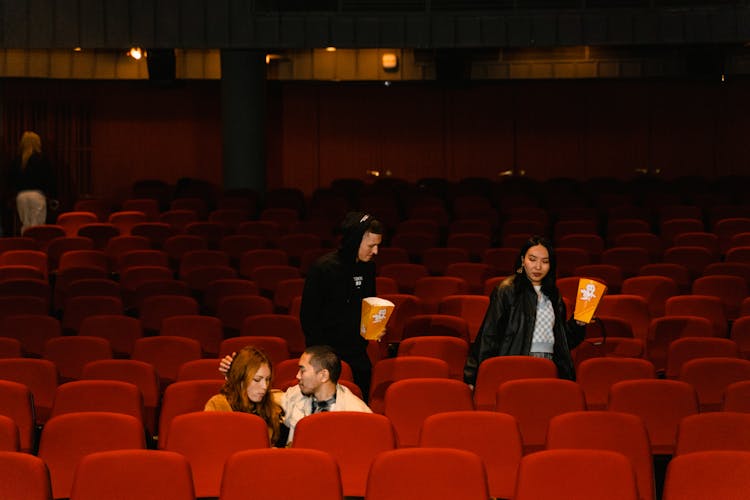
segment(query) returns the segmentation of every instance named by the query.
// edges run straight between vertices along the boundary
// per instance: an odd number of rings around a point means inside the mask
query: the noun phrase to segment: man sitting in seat
[[[371,409],[347,387],[337,383],[341,373],[341,361],[338,355],[328,346],[309,346],[299,359],[299,369],[296,376],[299,383],[286,391],[279,401],[284,413],[284,423],[289,429],[288,443],[292,441],[295,427],[299,420],[311,414],[329,411],[351,411],[372,413]],[[233,355],[222,359],[220,365],[220,371],[225,374],[233,359]]]

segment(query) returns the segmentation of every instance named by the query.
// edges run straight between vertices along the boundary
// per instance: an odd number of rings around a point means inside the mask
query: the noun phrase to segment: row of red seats
[[[414,491],[438,500],[458,498],[484,500],[493,495],[493,471],[475,454],[458,449],[426,447],[379,452],[370,462],[364,498],[370,500],[396,500],[413,498]],[[222,465],[218,499],[237,500],[246,498],[249,491],[261,498],[296,499],[301,492],[296,488],[279,488],[283,484],[302,484],[308,499],[343,500],[348,477],[337,465],[336,456],[314,449],[261,449],[240,450],[227,455]],[[591,449],[552,449],[524,457],[518,461],[514,487],[517,499],[560,498],[560,483],[578,500],[606,498],[617,500],[633,500],[652,497],[639,495],[639,486],[633,472],[634,467],[621,452]],[[130,498],[158,498],[168,500],[195,500],[198,471],[191,470],[191,462],[180,453],[137,449],[94,452],[82,458],[71,484],[71,500],[99,500],[115,491]],[[678,457],[669,463],[663,498],[690,500],[712,497],[719,483],[726,498],[741,498],[750,485],[746,480],[750,471],[750,452],[721,450],[697,452]],[[11,452],[0,452],[0,493],[7,498],[26,498],[30,500],[51,500],[53,496],[47,464],[40,458]]]
[[[334,413],[306,417],[296,428],[293,449],[312,448],[330,453],[339,464],[344,495],[366,495],[372,464],[378,454],[401,447],[428,446],[462,449],[477,454],[488,475],[484,485],[492,496],[507,498],[522,494],[517,470],[526,457],[537,456],[544,449],[599,449],[620,453],[635,484],[631,486],[641,499],[655,499],[651,428],[654,419],[629,409],[606,411],[584,411],[579,405],[562,403],[563,399],[575,400],[574,383],[555,379],[521,380],[506,383],[500,391],[499,412],[471,411],[466,398],[467,388],[458,382],[429,379],[397,381],[388,392],[389,408],[385,416],[374,414]],[[267,427],[260,418],[239,413],[186,412],[171,420],[169,437],[160,442],[160,449],[180,453],[190,462],[196,497],[220,495],[223,462],[237,450],[268,447]],[[75,471],[80,461],[92,453],[123,448],[145,449],[141,423],[134,416],[104,412],[71,412],[53,417],[42,432],[38,454],[49,466],[54,498],[68,497],[75,488]],[[702,414],[686,414],[671,422],[674,446],[672,452],[678,457],[709,450],[750,450],[750,436],[747,432],[750,415],[736,412],[714,412]],[[528,438],[538,431],[544,434],[535,453],[528,454]],[[542,418],[532,416],[539,404],[538,396],[542,396]],[[0,418],[0,429],[4,431],[8,421]],[[636,382],[622,382],[619,387],[627,388]],[[419,404],[413,399],[421,393]]]
[[[674,380],[658,380],[653,364],[643,359],[618,357],[598,357],[581,362],[578,368],[578,383],[572,383],[580,397],[569,400],[589,410],[612,408],[611,390],[616,383],[626,380],[657,380],[668,383],[679,380],[683,387],[678,394],[682,401],[676,408],[709,411],[720,409],[725,402],[723,393],[733,382],[750,381],[750,361],[732,357],[732,353],[709,351],[702,344],[691,339],[676,341],[672,353],[679,371]],[[218,372],[218,359],[185,358],[182,354],[155,348],[150,341],[138,359],[128,360],[101,359],[87,362],[72,380],[116,380],[133,384],[141,414],[151,435],[155,435],[158,409],[162,406],[160,436],[166,433],[163,420],[173,413],[167,410],[170,391],[175,392],[188,381],[203,381],[207,383],[196,398],[195,389],[189,390],[193,410],[198,412],[224,381]],[[50,360],[12,358],[0,360],[0,378],[26,385],[34,395],[33,404],[36,424],[43,425],[66,405],[60,395],[66,394],[76,402],[78,411],[92,411],[112,405],[119,407],[122,393],[112,389],[92,387],[74,392],[75,382],[67,382],[58,386],[58,366]],[[370,407],[377,413],[388,413],[387,394],[392,384],[401,380],[424,377],[451,379],[460,384],[460,373],[455,373],[449,363],[451,356],[435,357],[435,348],[445,347],[437,337],[415,338],[397,357],[378,361],[374,366],[370,395]],[[500,397],[497,389],[506,382],[519,379],[554,379],[557,370],[551,361],[525,357],[512,356],[489,359],[481,365],[473,394],[468,391],[471,409],[487,410],[496,409]],[[296,384],[297,360],[288,358],[288,353],[269,350],[276,358],[274,387],[283,390]],[[267,338],[239,338],[234,346],[226,346],[231,350],[251,343],[261,346],[267,345]],[[346,365],[341,381],[359,394],[359,388],[352,384],[351,370]],[[163,369],[174,369],[178,374],[169,380],[162,377]],[[50,356],[61,367],[81,359],[66,360]],[[173,348],[179,344],[164,342],[161,347]],[[166,393],[160,397],[159,381]],[[535,441],[527,436],[530,447]],[[67,355],[74,359],[75,352]]]

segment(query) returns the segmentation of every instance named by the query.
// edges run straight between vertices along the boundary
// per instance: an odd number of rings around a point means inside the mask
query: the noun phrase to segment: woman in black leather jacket
[[[516,274],[505,279],[491,294],[489,307],[466,362],[463,378],[467,384],[474,386],[480,362],[495,356],[528,355],[552,359],[557,366],[559,377],[574,380],[575,374],[570,351],[584,339],[584,325],[572,319],[567,321],[566,308],[556,284],[556,264],[554,251],[548,240],[534,235],[520,249],[519,265]]]

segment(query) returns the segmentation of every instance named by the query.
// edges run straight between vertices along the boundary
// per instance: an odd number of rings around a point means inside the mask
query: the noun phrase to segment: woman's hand
[[[230,368],[234,358],[237,352],[234,352],[230,355],[226,356],[220,360],[219,371],[226,376],[226,375]]]

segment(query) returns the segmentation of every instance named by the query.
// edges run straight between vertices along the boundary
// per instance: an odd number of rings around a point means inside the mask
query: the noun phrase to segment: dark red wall
[[[269,82],[268,187],[293,186],[309,192],[339,177],[365,177],[367,170],[390,171],[393,176],[412,180],[432,175],[456,180],[468,176],[495,177],[499,172],[515,167],[533,178],[613,176],[629,179],[641,168],[660,169],[666,178],[697,174],[709,176],[750,172],[750,115],[750,80],[720,82],[599,80],[595,81],[514,81],[447,88],[428,83],[361,84],[291,83]],[[124,195],[138,178],[160,178],[172,182],[186,175],[222,184],[221,125],[219,82],[187,82],[167,90],[145,82],[9,81],[4,82],[4,102],[72,102],[89,111],[93,195]],[[70,124],[84,122],[71,117]]]

